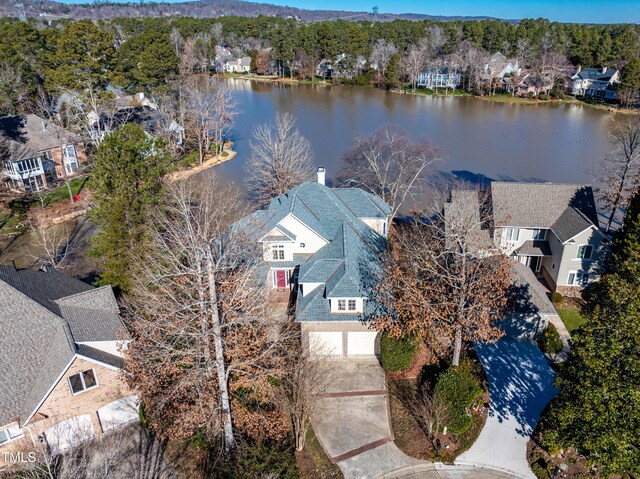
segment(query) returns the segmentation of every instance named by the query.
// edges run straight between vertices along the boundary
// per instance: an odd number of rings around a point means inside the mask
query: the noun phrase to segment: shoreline
[[[203,171],[229,161],[237,155],[237,152],[231,149],[233,145],[228,143],[230,149],[225,149],[218,155],[212,156],[207,159],[201,164],[197,164],[194,166],[186,169],[174,171],[170,173],[166,176],[167,182],[173,182],[183,180]],[[227,152],[226,156],[222,155]]]
[[[585,102],[574,98],[561,100],[534,100],[526,97],[506,95],[475,95],[467,92],[446,94],[431,92],[428,93],[424,90],[412,90],[390,89],[388,92],[398,94],[407,94],[417,96],[452,97],[462,97],[473,98],[480,101],[494,103],[539,106],[562,105],[571,105],[587,107],[614,114],[622,114],[627,115],[640,114],[640,109],[634,109],[618,108],[613,105]],[[275,76],[261,76],[250,74],[243,74],[233,75],[224,74],[216,76],[225,79],[236,79],[266,83],[284,84],[297,86],[308,85],[326,87],[335,87],[343,85],[335,85],[325,80],[312,81],[287,78],[283,78]],[[364,87],[373,85],[344,85],[346,86]]]

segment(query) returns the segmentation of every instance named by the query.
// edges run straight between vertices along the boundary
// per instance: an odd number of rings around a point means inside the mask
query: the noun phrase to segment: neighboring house
[[[541,93],[548,94],[553,87],[551,79],[542,75],[538,72],[527,72],[515,86],[516,94],[522,96],[528,96],[530,93],[537,97]]]
[[[322,59],[318,64],[315,69],[315,76],[327,80],[332,79],[333,75],[333,66],[331,61],[326,59]]]
[[[9,150],[9,159],[5,160],[3,165],[3,179],[10,189],[26,192],[33,192],[48,188],[53,183],[64,178],[73,176],[77,173],[79,166],[87,161],[83,143],[72,133],[55,125],[50,121],[33,114],[29,114],[25,116],[9,116],[0,118],[0,137],[7,139]]]
[[[234,58],[227,60],[224,64],[224,71],[228,73],[247,73],[250,71],[251,63],[251,57],[247,56],[239,58]]]
[[[120,372],[123,363],[121,349],[128,341],[128,336],[118,313],[118,306],[110,286],[96,288],[54,270],[20,270],[0,264],[0,353],[4,359],[0,376],[0,450],[21,450],[45,440],[50,452],[58,452],[137,418],[137,399],[123,381]]]
[[[487,77],[494,78],[498,78],[502,79],[506,75],[513,74],[517,74],[520,72],[520,68],[517,59],[507,59],[506,56],[499,52],[497,52],[490,57],[484,68],[484,72]]]
[[[592,188],[588,185],[570,184],[503,182],[492,182],[490,186],[491,205],[494,217],[493,238],[502,251],[528,267],[535,273],[541,275],[552,290],[568,295],[576,295],[586,286],[598,279],[608,249],[609,239],[600,229]]]
[[[184,128],[175,121],[166,124],[163,117],[157,113],[155,109],[147,106],[136,106],[134,107],[124,108],[120,109],[112,115],[102,114],[99,119],[95,113],[90,118],[90,136],[94,141],[99,142],[103,140],[105,136],[109,134],[114,130],[123,125],[132,123],[140,125],[150,135],[170,138],[172,143],[176,146],[182,146],[184,139]]]
[[[605,67],[601,69],[593,68],[587,68],[578,70],[571,78],[571,94],[578,95],[598,97],[611,99],[615,99],[615,90],[611,87],[620,81],[620,74],[619,70],[611,69]]]
[[[367,327],[366,319],[375,308],[376,289],[380,278],[381,268],[379,255],[386,247],[386,238],[391,217],[391,207],[376,197],[358,188],[333,189],[324,185],[324,169],[319,169],[318,182],[304,183],[273,199],[266,210],[260,210],[244,219],[251,224],[259,225],[260,233],[257,238],[263,245],[264,259],[268,268],[267,285],[275,290],[290,291],[297,297],[295,319],[301,326],[304,344],[316,352],[337,356],[371,356],[379,353],[379,333]]]
[[[594,83],[585,90],[585,97],[605,101],[613,101],[617,100],[617,87],[611,84]]]
[[[419,73],[418,77],[417,86],[428,89],[447,88],[455,89],[460,85],[461,77],[459,70],[448,66],[440,67],[431,66],[424,69]]]

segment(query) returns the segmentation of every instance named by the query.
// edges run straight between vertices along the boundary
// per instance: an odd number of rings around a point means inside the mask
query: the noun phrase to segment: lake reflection
[[[341,155],[349,148],[354,135],[372,133],[385,124],[397,126],[414,139],[425,137],[442,151],[444,159],[438,169],[471,178],[478,175],[504,180],[529,180],[590,183],[594,181],[594,170],[610,147],[606,130],[612,116],[605,111],[574,105],[525,105],[492,103],[469,97],[441,97],[397,94],[366,87],[323,87],[288,85],[240,80],[227,80],[234,92],[239,110],[232,135],[239,156],[219,168],[223,174],[241,183],[244,176],[244,165],[250,154],[249,142],[256,124],[273,120],[275,112],[290,112],[295,116],[299,129],[311,142],[316,164],[327,167],[329,177],[335,176],[342,165]]]

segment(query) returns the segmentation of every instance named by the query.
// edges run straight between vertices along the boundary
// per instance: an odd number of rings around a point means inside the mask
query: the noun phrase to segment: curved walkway
[[[488,467],[512,473],[515,477],[536,478],[529,467],[526,457],[526,449],[529,438],[535,428],[543,409],[558,391],[553,385],[554,375],[543,354],[533,342],[505,338],[492,345],[477,345],[476,350],[483,366],[489,382],[491,405],[486,423],[474,445],[456,460],[456,465],[471,465]]]

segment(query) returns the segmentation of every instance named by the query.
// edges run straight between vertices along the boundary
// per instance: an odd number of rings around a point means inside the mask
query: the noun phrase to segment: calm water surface
[[[245,174],[244,165],[250,154],[249,142],[256,124],[273,120],[276,112],[290,112],[295,116],[300,130],[311,143],[316,164],[327,167],[328,177],[336,176],[342,165],[342,156],[355,135],[372,133],[385,124],[397,126],[414,139],[425,137],[442,151],[444,161],[438,165],[439,169],[469,179],[485,176],[494,179],[592,183],[601,158],[611,149],[607,135],[607,127],[613,115],[603,111],[575,105],[527,105],[492,103],[469,97],[441,97],[397,94],[366,87],[324,87],[285,85],[237,80],[227,80],[234,92],[239,111],[232,134],[238,156],[220,168],[224,175],[242,183]]]

